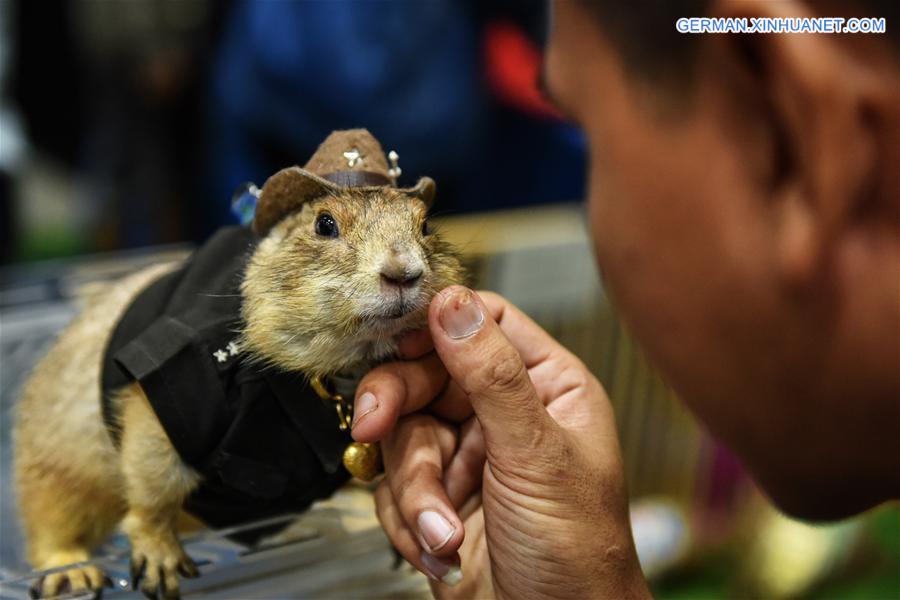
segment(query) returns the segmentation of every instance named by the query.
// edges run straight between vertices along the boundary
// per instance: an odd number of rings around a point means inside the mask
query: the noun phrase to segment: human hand
[[[361,381],[357,394],[353,436],[361,442],[382,439],[386,476],[376,493],[377,511],[387,534],[400,553],[423,572],[437,578],[454,578],[465,531],[459,508],[468,504],[468,519],[484,518],[483,561],[489,554],[493,591],[499,596],[631,597],[649,595],[636,558],[630,531],[622,464],[612,411],[602,387],[581,362],[506,300],[493,294],[479,295],[456,285],[443,291],[433,300],[429,310],[428,335],[417,334],[401,346],[402,355],[420,355],[419,359],[378,366]],[[428,405],[431,414],[414,414],[397,421],[400,415],[417,411]],[[479,554],[478,544],[470,545],[473,557]],[[422,355],[432,342],[435,352]]]

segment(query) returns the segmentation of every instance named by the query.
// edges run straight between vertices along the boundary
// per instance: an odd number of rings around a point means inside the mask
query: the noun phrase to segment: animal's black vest
[[[186,502],[185,508],[211,526],[221,527],[304,509],[314,500],[328,496],[350,477],[341,463],[344,449],[351,440],[340,428],[334,407],[322,401],[302,376],[251,363],[237,346],[241,320],[240,280],[247,261],[258,240],[248,228],[233,227],[220,230],[189,259],[185,266],[149,285],[130,305],[111,336],[104,358],[102,381],[103,415],[115,443],[120,443],[109,400],[111,392],[135,380],[139,381],[168,437],[184,462],[202,474],[202,483]]]

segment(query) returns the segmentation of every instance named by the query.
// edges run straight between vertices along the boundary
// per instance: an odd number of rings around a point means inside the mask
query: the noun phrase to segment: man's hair
[[[629,2],[614,0],[578,0],[594,19],[597,26],[621,52],[628,66],[646,75],[655,75],[666,73],[681,75],[689,69],[692,53],[699,36],[679,34],[675,28],[676,20],[681,17],[704,16],[710,0],[633,0]]]
[[[619,0],[577,0],[595,20],[599,28],[621,52],[628,66],[644,75],[663,78],[681,77],[690,73],[694,49],[702,36],[677,33],[675,26],[678,17],[706,17],[712,0],[632,0],[626,3]],[[900,47],[900,34],[891,27],[899,22],[894,18],[900,16],[900,0],[833,0],[830,4],[820,3],[815,6],[825,16],[839,16],[827,14],[827,6],[859,7],[860,16],[885,17],[887,24],[886,34],[896,50]]]

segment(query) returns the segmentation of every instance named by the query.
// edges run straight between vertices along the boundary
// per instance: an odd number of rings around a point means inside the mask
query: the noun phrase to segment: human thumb
[[[488,448],[498,445],[527,448],[539,443],[545,434],[557,428],[539,398],[520,355],[493,318],[478,294],[462,286],[453,286],[444,290],[433,299],[429,312],[429,325],[436,350],[450,376],[468,396],[482,428]]]

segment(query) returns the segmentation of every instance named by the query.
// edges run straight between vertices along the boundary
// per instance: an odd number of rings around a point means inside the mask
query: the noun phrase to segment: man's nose
[[[421,260],[404,252],[392,252],[386,259],[383,264],[380,273],[382,288],[410,288],[416,285],[421,278],[424,270]]]

